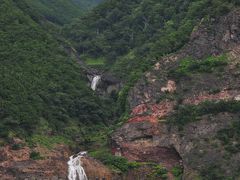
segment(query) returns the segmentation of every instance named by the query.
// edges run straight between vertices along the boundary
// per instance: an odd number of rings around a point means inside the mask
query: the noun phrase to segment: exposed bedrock
[[[182,165],[184,169],[183,179],[191,180],[207,172],[216,171],[211,168],[216,168],[219,173],[226,177],[240,177],[235,172],[239,172],[240,154],[239,152],[230,153],[224,148],[222,143],[217,137],[222,130],[232,128],[233,124],[240,121],[240,112],[230,112],[224,111],[212,114],[208,113],[198,116],[195,120],[185,124],[180,128],[175,124],[168,123],[169,118],[176,112],[178,107],[183,107],[188,105],[197,106],[207,101],[216,103],[221,101],[228,102],[235,102],[240,101],[240,71],[239,67],[240,61],[240,10],[234,10],[226,16],[219,19],[212,19],[208,21],[203,20],[195,29],[188,44],[181,50],[178,53],[170,55],[159,60],[150,72],[146,72],[129,94],[128,101],[130,105],[132,112],[128,121],[121,127],[114,132],[112,136],[112,150],[114,154],[124,156],[130,160],[146,162],[147,161],[161,163],[169,169],[177,165]],[[200,62],[209,57],[218,57],[226,54],[226,64],[220,68],[215,68],[210,71],[200,71],[190,72],[181,76],[172,76],[171,72],[175,72],[183,60],[189,57],[195,61]],[[231,143],[236,144],[233,140]]]

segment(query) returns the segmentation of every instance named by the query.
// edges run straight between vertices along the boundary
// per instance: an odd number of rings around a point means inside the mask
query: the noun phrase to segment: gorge
[[[0,7],[0,166],[0,180],[155,180],[238,180],[240,176],[240,17],[239,0],[173,0],[136,0],[132,1],[120,0],[65,0],[57,1],[35,0],[1,0]]]

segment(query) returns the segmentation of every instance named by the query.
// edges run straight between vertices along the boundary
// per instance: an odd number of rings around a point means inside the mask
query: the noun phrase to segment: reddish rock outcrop
[[[239,120],[240,112],[235,113],[221,112],[217,114],[208,114],[198,117],[198,120],[187,124],[180,128],[176,125],[169,124],[163,121],[175,111],[174,105],[183,106],[187,104],[197,105],[205,101],[240,101],[240,70],[239,72],[240,48],[240,9],[233,11],[226,16],[220,19],[207,22],[202,21],[192,34],[190,41],[184,48],[177,53],[163,58],[156,63],[152,71],[145,74],[134,87],[129,94],[128,100],[132,111],[131,116],[127,122],[112,134],[112,145],[115,154],[124,156],[130,160],[139,161],[151,161],[162,164],[169,169],[182,163],[184,168],[184,179],[191,180],[199,176],[202,171],[208,171],[213,164],[217,165],[221,172],[224,172],[224,176],[234,177],[239,170],[240,157],[239,152],[231,155],[227,161],[224,157],[228,154],[223,148],[221,142],[217,137],[218,133],[223,129],[231,127],[233,123]],[[186,76],[180,77],[173,79],[170,72],[178,67],[180,63],[184,58],[191,57],[196,61],[200,61],[209,56],[217,56],[224,53],[228,55],[228,64],[215,71],[209,72],[190,73]],[[231,163],[231,167],[227,166]]]
[[[84,157],[80,160],[82,161],[82,166],[84,167],[86,175],[87,175],[88,179],[89,180],[103,179],[108,180],[116,180],[120,178],[120,176],[115,173],[105,166],[100,162],[90,157]]]
[[[161,131],[166,129],[161,127],[161,119],[167,116],[171,111],[172,113],[175,103],[176,102],[170,101],[164,101],[159,104],[142,104],[133,108],[131,115],[132,116],[124,126],[114,133],[113,138],[113,152],[115,155],[127,157],[126,158],[131,161],[150,162],[160,163],[170,170],[172,168],[180,164],[181,163],[181,159],[175,149],[171,147],[166,147],[159,145],[156,138],[162,133]]]
[[[15,149],[13,145],[7,145],[0,148],[0,180],[28,180],[32,179],[41,180],[67,180],[68,171],[68,167],[67,163],[69,159],[69,157],[72,153],[67,146],[63,145],[56,145],[53,149],[49,149],[39,146],[32,149],[26,146],[19,148]],[[88,156],[81,157],[81,159],[85,172],[89,180],[103,179],[108,180],[132,180],[136,177],[142,178],[143,176],[147,177],[147,175],[153,170],[148,167],[142,167],[139,169],[133,169],[125,174],[118,174],[110,169],[106,166],[97,160]],[[31,159],[29,155],[33,152],[39,152],[43,159],[35,160]],[[22,144],[24,142],[20,141],[18,143]]]
[[[131,117],[128,121],[129,123],[145,121],[149,121],[153,123],[157,123],[158,121],[159,120],[165,117],[173,110],[175,103],[174,101],[170,101],[166,100],[168,101],[164,101],[158,104],[142,104],[137,106],[133,108],[131,113],[132,119]]]
[[[0,174],[1,180],[28,179],[34,178],[39,179],[66,179],[67,175],[67,162],[69,157],[70,151],[66,146],[62,145],[57,145],[54,149],[50,150],[43,148],[35,148],[34,151],[39,152],[44,151],[45,153],[41,153],[44,159],[33,160],[29,157],[32,151],[29,147],[23,147],[20,149],[14,150],[11,145],[7,145],[0,148]]]
[[[238,96],[239,96],[239,92],[235,90],[223,90],[218,93],[212,94],[207,93],[209,92],[203,92],[198,95],[195,95],[192,97],[184,99],[183,103],[186,104],[192,104],[197,105],[205,101],[214,101],[225,100],[223,101],[237,100]]]

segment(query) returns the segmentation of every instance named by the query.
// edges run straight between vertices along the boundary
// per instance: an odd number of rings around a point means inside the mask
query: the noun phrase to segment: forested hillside
[[[132,1],[120,0],[108,0],[96,8],[88,14],[65,28],[65,36],[70,39],[75,44],[76,48],[85,60],[89,59],[102,60],[114,73],[128,81],[144,71],[157,59],[162,56],[176,51],[184,45],[188,41],[190,33],[193,31],[194,26],[198,24],[202,20],[206,21],[210,18],[213,18],[225,14],[234,7],[235,4],[239,4],[239,0],[198,0],[194,1],[188,0],[136,0]]]
[[[20,179],[67,179],[68,170],[86,172],[88,179],[160,179],[236,180],[240,178],[240,110],[240,17],[239,0],[0,0],[0,175],[0,179],[12,179],[16,177]],[[80,151],[84,151],[73,156],[69,156]]]
[[[71,138],[81,134],[83,135],[87,127],[94,129],[95,125],[105,123],[111,113],[99,99],[93,93],[87,86],[86,80],[81,69],[74,60],[68,57],[64,50],[51,35],[47,32],[28,15],[25,10],[18,6],[19,4],[12,0],[2,0],[0,6],[0,60],[1,64],[0,69],[0,133],[1,137],[11,137],[16,136],[24,138],[28,138],[34,135],[44,135],[49,134]]]
[[[125,101],[129,90],[145,71],[149,69],[160,57],[178,51],[188,40],[195,27],[202,21],[206,22],[213,18],[218,17],[227,13],[240,3],[238,0],[198,0],[194,1],[188,0],[160,0],[135,0],[130,2],[125,0],[108,0],[95,8],[90,13],[69,25],[65,26],[63,33],[65,37],[71,41],[85,62],[97,62],[94,64],[102,64],[103,68],[113,73],[124,81],[125,85],[118,97],[118,105],[123,112],[127,107]]]
[[[47,20],[57,24],[62,25],[65,23],[70,23],[73,18],[76,18],[81,16],[85,12],[95,6],[102,1],[100,0],[60,0],[56,1],[52,0],[25,0],[26,3],[30,9],[31,9],[35,16],[37,13]],[[17,1],[16,1],[16,2],[20,3]]]

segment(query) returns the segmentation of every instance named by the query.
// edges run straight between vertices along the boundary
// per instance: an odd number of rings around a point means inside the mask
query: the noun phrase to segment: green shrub
[[[180,178],[182,176],[183,172],[183,168],[179,166],[175,166],[177,167],[173,167],[171,171],[174,176],[178,178]]]
[[[65,138],[66,137],[58,136],[52,136],[38,135],[34,135],[27,138],[28,145],[32,146],[36,145],[40,145],[50,149],[54,147],[57,144],[70,144],[71,142],[72,141]]]
[[[113,156],[111,153],[106,150],[101,150],[99,151],[91,152],[90,155],[95,158],[99,160],[106,165],[114,169],[115,170],[122,172],[126,172],[127,171],[131,168],[139,167],[137,165],[137,164],[128,162],[128,160],[122,157],[117,156]]]
[[[13,144],[12,146],[12,150],[18,150],[22,148],[23,146],[23,144]]]
[[[30,158],[34,160],[40,160],[44,158],[40,155],[40,153],[39,152],[32,151],[30,154]]]
[[[133,161],[134,162],[128,162],[129,168],[133,169],[141,167],[142,163],[137,162]]]
[[[218,71],[218,68],[226,65],[227,63],[227,57],[226,55],[222,55],[220,56],[216,56],[218,57],[212,56],[202,60],[196,60],[189,58],[184,59],[182,60],[177,68],[170,70],[169,75],[169,76],[173,77],[177,79],[184,76],[188,76],[192,74],[193,73],[211,73],[215,71]]]
[[[0,139],[0,147],[2,147],[6,145],[7,143],[7,141],[3,139]]]
[[[218,88],[214,88],[208,91],[210,92],[208,93],[212,94],[216,94],[221,92],[222,91]]]
[[[155,165],[153,168],[153,170],[149,175],[150,178],[153,179],[159,178],[163,179],[167,179],[168,177],[167,172],[168,174],[168,172],[166,168],[160,165]]]

